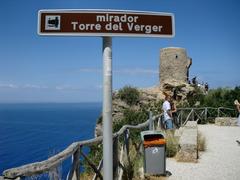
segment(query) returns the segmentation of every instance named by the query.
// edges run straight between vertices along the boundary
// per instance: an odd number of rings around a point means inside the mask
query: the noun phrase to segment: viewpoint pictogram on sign
[[[45,30],[60,30],[61,20],[61,16],[57,15],[47,15],[45,18]]]

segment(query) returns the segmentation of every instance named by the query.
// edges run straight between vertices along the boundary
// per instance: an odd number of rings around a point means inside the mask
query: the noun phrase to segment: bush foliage
[[[127,86],[123,87],[123,88],[119,90],[118,94],[121,100],[125,102],[129,105],[132,106],[132,105],[136,105],[139,101],[140,94],[138,90],[135,88],[130,86]]]
[[[126,109],[124,112],[124,116],[122,120],[113,123],[113,131],[116,132],[120,130],[122,126],[127,125],[137,125],[144,122],[148,119],[148,112],[143,110],[139,111],[134,110],[130,109]],[[141,130],[137,129],[131,129],[131,138],[135,141],[139,142],[140,141],[140,137],[139,135]]]
[[[238,86],[232,89],[228,88],[221,88],[213,89],[209,90],[207,94],[204,94],[200,89],[196,87],[195,91],[187,97],[188,103],[187,105],[185,104],[182,106],[186,106],[192,107],[196,105],[196,102],[199,102],[198,106],[201,107],[222,107],[235,108],[234,104],[233,103],[235,99],[240,99],[240,86]]]
[[[216,107],[224,107],[235,108],[234,104],[233,103],[235,99],[239,99],[240,97],[240,86],[239,86],[232,89],[226,88],[222,88],[214,89],[210,90],[208,94],[203,98],[201,104],[203,104],[203,106]]]

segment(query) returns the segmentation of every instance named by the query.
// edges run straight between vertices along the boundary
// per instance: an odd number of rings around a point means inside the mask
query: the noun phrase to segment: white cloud
[[[9,83],[0,83],[0,88],[11,89],[48,89],[49,87],[43,85],[39,85],[29,84],[20,85]]]
[[[62,91],[82,91],[97,90],[102,89],[102,85],[95,85],[88,87],[90,86],[85,87],[81,87],[72,85],[59,85],[55,87],[55,90]]]
[[[19,89],[19,90],[23,89],[42,90],[47,90],[47,89],[51,90],[66,91],[77,91],[81,90],[98,89],[102,89],[102,85],[94,85],[91,87],[81,87],[73,85],[64,85],[52,86],[52,87],[44,85],[26,84],[19,85],[10,83],[0,83],[0,89]]]
[[[48,87],[43,85],[36,85],[30,84],[26,84],[21,87],[23,88],[36,89],[48,89]]]
[[[12,89],[16,89],[20,87],[14,84],[0,84],[0,88],[5,88]]]
[[[72,90],[76,91],[84,89],[83,88],[75,86],[65,85],[58,85],[60,86],[56,86],[55,89],[58,90],[62,91],[67,90]]]

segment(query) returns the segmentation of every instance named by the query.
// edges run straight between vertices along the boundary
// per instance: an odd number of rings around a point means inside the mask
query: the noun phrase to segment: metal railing
[[[180,125],[183,126],[190,120],[191,121],[195,121],[199,122],[199,121],[203,123],[207,123],[209,120],[214,119],[217,117],[228,117],[233,115],[231,114],[236,114],[236,110],[234,109],[222,107],[215,108],[211,107],[203,107],[201,108],[179,108],[177,112],[177,119]]]

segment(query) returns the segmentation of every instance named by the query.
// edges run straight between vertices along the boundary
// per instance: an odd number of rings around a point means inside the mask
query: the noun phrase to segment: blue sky
[[[118,89],[126,85],[131,85],[137,87],[150,87],[159,84],[158,70],[159,66],[160,48],[171,47],[181,47],[186,48],[188,56],[194,60],[190,70],[190,77],[197,76],[200,81],[209,82],[210,88],[223,87],[234,87],[240,84],[240,77],[239,73],[240,61],[240,1],[236,0],[153,0],[147,1],[117,0],[23,0],[1,0],[0,15],[0,102],[6,103],[17,102],[96,102],[102,100],[102,37],[41,37],[37,35],[37,12],[41,9],[111,9],[164,12],[174,13],[175,17],[176,34],[174,38],[141,38],[113,37],[113,88]]]

